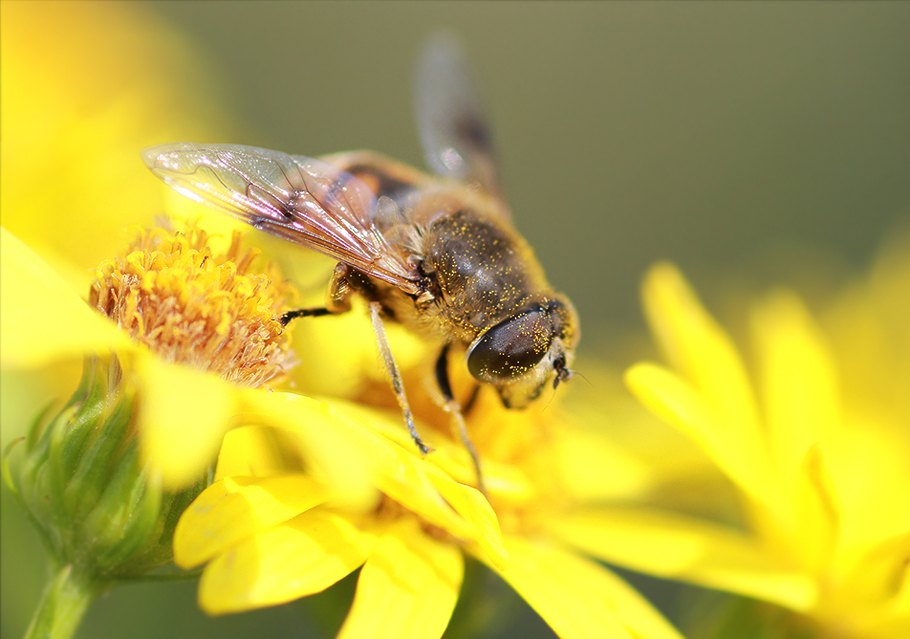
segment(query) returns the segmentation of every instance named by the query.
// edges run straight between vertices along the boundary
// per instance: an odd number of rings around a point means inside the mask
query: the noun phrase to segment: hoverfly
[[[240,145],[180,143],[161,145],[142,152],[147,167],[174,189],[195,200],[213,206],[258,228],[339,260],[329,283],[325,308],[294,310],[281,319],[342,313],[350,309],[352,294],[366,298],[378,343],[411,436],[423,455],[430,451],[415,428],[397,366],[384,334],[383,319],[398,322],[440,346],[435,375],[446,408],[473,460],[478,482],[482,486],[479,462],[449,380],[449,359],[453,353],[463,354],[468,371],[479,384],[494,387],[506,408],[523,409],[551,381],[554,388],[572,375],[570,367],[579,334],[577,314],[568,299],[551,288],[530,246],[514,228],[497,177],[492,143],[475,88],[460,48],[452,40],[437,38],[426,48],[416,73],[415,98],[420,138],[434,177],[377,153],[366,151],[342,153],[315,159]]]

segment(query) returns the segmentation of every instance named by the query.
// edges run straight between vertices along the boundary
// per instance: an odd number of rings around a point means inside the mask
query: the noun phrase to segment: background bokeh
[[[309,155],[369,147],[418,166],[423,164],[412,115],[410,82],[416,53],[429,33],[444,28],[459,34],[473,63],[496,134],[504,181],[518,226],[534,246],[554,285],[574,299],[583,320],[586,344],[596,345],[640,323],[637,287],[645,267],[660,258],[676,260],[699,284],[761,267],[799,279],[795,261],[779,257],[805,253],[846,268],[863,267],[885,236],[906,224],[910,206],[910,3],[629,3],[203,2],[136,2],[117,9],[167,28],[179,39],[186,69],[175,68],[161,119],[180,122],[184,106],[189,117],[179,131],[189,141],[242,143]],[[195,609],[193,583],[176,586],[144,585],[120,589],[93,607],[78,637],[197,637],[310,636],[299,604],[227,618],[209,619]],[[2,637],[20,637],[41,583],[40,551],[3,487]],[[135,163],[141,146],[174,141],[158,130],[136,140]],[[529,611],[523,636],[550,636]],[[194,90],[216,104],[207,122]],[[104,33],[104,10],[91,9],[98,33]],[[174,54],[174,41],[161,41],[161,59]],[[3,144],[15,123],[4,117]],[[15,189],[4,166],[3,190]],[[4,37],[17,25],[3,16]],[[669,604],[668,615],[677,616],[679,603]],[[48,3],[39,8],[53,14],[57,5]]]
[[[837,253],[862,263],[897,219],[907,214],[910,197],[910,8],[901,3],[554,3],[227,3],[161,3],[154,8],[196,42],[220,77],[232,111],[248,129],[239,142],[310,155],[367,147],[419,165],[423,162],[413,123],[410,84],[415,55],[428,33],[443,27],[460,35],[477,71],[497,138],[505,184],[520,227],[537,250],[553,281],[573,297],[589,327],[600,319],[637,318],[637,284],[643,269],[657,258],[672,258],[687,267],[730,268],[775,244],[792,243]]]

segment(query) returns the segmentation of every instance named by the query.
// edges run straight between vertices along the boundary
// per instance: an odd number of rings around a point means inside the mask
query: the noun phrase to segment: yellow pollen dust
[[[256,269],[254,263],[259,251],[241,247],[243,234],[235,230],[229,248],[223,253],[215,255],[208,244],[209,234],[188,222],[184,231],[174,231],[161,228],[140,231],[138,238],[130,244],[125,253],[100,265],[89,294],[89,303],[115,322],[135,340],[147,346],[165,360],[216,373],[230,381],[254,387],[283,374],[290,357],[289,334],[284,331],[279,319],[296,293],[270,264],[266,269]]]

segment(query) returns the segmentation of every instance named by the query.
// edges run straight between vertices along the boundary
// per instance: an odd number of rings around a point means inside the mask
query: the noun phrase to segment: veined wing
[[[353,176],[320,160],[253,147],[225,144],[174,143],[143,150],[143,160],[153,172],[181,194],[225,212],[257,228],[321,252],[372,276],[387,282],[409,293],[415,293],[420,276],[402,249],[391,246],[374,223],[376,197],[367,186]]]

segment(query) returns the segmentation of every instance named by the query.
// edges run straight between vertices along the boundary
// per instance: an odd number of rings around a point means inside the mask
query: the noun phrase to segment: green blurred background
[[[726,269],[772,244],[791,243],[839,253],[861,263],[887,232],[910,211],[910,7],[903,3],[414,3],[158,3],[154,8],[198,44],[221,79],[230,108],[250,130],[244,139],[230,141],[310,155],[367,147],[422,166],[412,111],[410,84],[416,52],[429,33],[441,27],[459,33],[478,74],[497,139],[505,184],[519,227],[536,248],[553,282],[574,298],[586,323],[638,317],[637,286],[642,271],[657,258],[671,258],[687,268]]]
[[[783,277],[795,262],[773,258],[795,252],[824,256],[825,262],[861,268],[887,235],[906,225],[910,205],[910,3],[713,3],[179,2],[158,2],[135,7],[166,22],[188,39],[210,71],[223,108],[239,125],[236,139],[190,141],[242,143],[309,155],[367,147],[422,166],[412,110],[410,84],[416,52],[429,33],[444,28],[459,34],[474,65],[495,130],[504,180],[517,224],[538,252],[553,284],[574,299],[583,320],[586,344],[596,344],[611,332],[639,325],[638,283],[646,266],[663,257],[677,261],[702,289],[705,282],[772,263]],[[101,600],[90,612],[79,638],[311,636],[301,604],[211,620],[194,608],[195,585],[126,587]],[[42,582],[40,551],[3,487],[2,637],[20,637]],[[500,636],[547,637],[551,632],[513,597],[500,605],[518,608],[523,628]],[[665,604],[672,619],[679,615],[681,603],[675,598]],[[665,592],[650,581],[644,586],[658,598]]]

